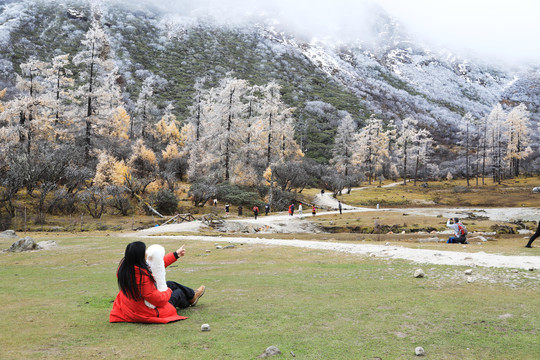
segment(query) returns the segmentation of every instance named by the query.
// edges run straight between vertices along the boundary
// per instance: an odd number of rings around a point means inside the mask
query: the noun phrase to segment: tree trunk
[[[405,140],[404,144],[404,148],[403,157],[404,161],[403,172],[403,185],[406,185],[406,181],[407,165],[407,143]]]
[[[417,177],[419,165],[419,155],[417,155],[416,160],[415,170],[414,185],[415,187],[417,184]]]

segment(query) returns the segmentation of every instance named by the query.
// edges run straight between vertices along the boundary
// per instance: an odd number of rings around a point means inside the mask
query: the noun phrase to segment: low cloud
[[[418,39],[462,53],[468,53],[492,60],[497,59],[510,62],[533,62],[540,63],[540,47],[536,44],[540,36],[540,25],[537,18],[540,13],[540,2],[535,0],[515,0],[511,2],[504,0],[439,0],[336,0],[332,1],[280,0],[137,0],[142,4],[151,4],[167,13],[184,19],[205,18],[223,24],[241,24],[247,22],[263,22],[275,25],[305,39],[325,39],[329,41],[370,41],[373,37],[373,25],[376,20],[376,9],[381,9],[400,22]]]

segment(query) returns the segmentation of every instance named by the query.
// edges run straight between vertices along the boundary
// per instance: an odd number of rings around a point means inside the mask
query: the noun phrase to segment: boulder
[[[421,269],[417,269],[416,271],[415,269],[414,276],[416,278],[423,278],[425,275],[424,271]]]
[[[0,233],[0,238],[17,238],[16,232],[13,230],[6,230]]]
[[[26,237],[21,239],[20,239],[13,243],[9,249],[6,251],[11,252],[18,252],[34,250],[39,250],[41,247],[37,244],[35,242],[31,237]]]
[[[281,351],[275,346],[271,346],[267,348],[264,353],[259,356],[259,358],[264,358],[281,354]]]
[[[53,240],[49,240],[45,241],[42,241],[37,243],[37,244],[40,249],[46,250],[57,247],[58,246],[56,242]]]
[[[423,356],[425,355],[425,351],[423,347],[417,347],[416,346],[415,351],[416,356]]]
[[[532,190],[533,193],[540,193],[540,187],[534,187]]]

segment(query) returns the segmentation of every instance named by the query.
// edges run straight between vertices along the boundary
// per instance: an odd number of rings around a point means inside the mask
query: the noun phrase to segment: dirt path
[[[508,268],[531,269],[540,269],[540,256],[508,256],[478,252],[472,253],[468,252],[418,249],[414,249],[398,246],[393,246],[366,244],[358,244],[297,240],[250,238],[227,236],[200,236],[195,234],[191,236],[159,235],[165,233],[192,232],[196,233],[206,226],[199,221],[194,222],[168,225],[147,229],[127,236],[132,236],[153,239],[161,237],[173,238],[181,240],[192,240],[212,242],[223,242],[270,245],[275,246],[288,246],[350,253],[388,259],[391,258],[409,260],[417,263]],[[313,233],[317,231],[316,226],[305,218],[313,216],[305,209],[302,217],[297,213],[292,217],[285,213],[266,216],[259,216],[257,220],[253,218],[232,219],[225,219],[221,229],[222,234],[240,229],[245,232],[270,233],[274,234],[285,233]],[[457,217],[465,218],[472,215],[485,217],[495,221],[508,221],[517,220],[538,221],[540,217],[539,208],[497,208],[485,209],[463,208],[400,208],[398,209],[378,209],[380,211],[392,211],[411,214],[428,216]],[[338,200],[333,197],[331,193],[317,194],[314,202],[317,206],[334,210],[326,211],[319,211],[316,215],[338,214]],[[378,210],[371,208],[349,206],[342,203],[343,210],[349,212],[361,212]],[[402,183],[387,184],[383,187],[392,187]],[[365,188],[356,188],[352,191],[357,191]],[[450,232],[440,232],[446,234]]]
[[[279,233],[313,233],[317,231],[314,225],[306,219],[309,215],[291,217],[287,214],[277,214],[279,215],[259,216],[258,218],[228,219],[223,223],[224,231],[221,236],[200,236],[195,234],[206,226],[199,221],[177,224],[166,225],[147,229],[125,236],[155,239],[161,237],[173,238],[181,240],[190,240],[214,242],[224,242],[286,246],[344,252],[381,258],[392,258],[409,260],[417,263],[511,268],[528,269],[540,269],[540,256],[507,256],[478,252],[472,253],[468,252],[418,249],[414,249],[398,246],[359,244],[298,240],[249,238],[230,236],[225,235],[228,229],[233,231],[240,227],[244,230],[251,226],[254,233],[273,233],[277,238]],[[417,209],[388,209],[379,211],[398,211],[404,213],[416,213],[431,216],[443,215],[443,217],[457,216],[461,214],[478,213],[495,220],[503,218],[507,221],[511,217],[526,219],[537,219],[539,210],[535,208],[489,209],[465,209],[419,208]],[[172,234],[181,232],[194,232],[193,236],[161,235],[165,233]],[[357,212],[375,210],[367,208],[356,208],[347,210]],[[337,213],[337,211],[318,212],[318,215]]]
[[[155,236],[143,235],[139,236],[156,242],[160,238],[170,238],[182,241],[203,241],[215,243],[225,242],[230,243],[255,244],[278,246],[291,246],[301,248],[315,249],[349,253],[385,259],[402,259],[421,264],[430,264],[491,267],[504,268],[531,269],[540,270],[540,256],[508,256],[489,254],[483,252],[469,253],[454,251],[448,251],[417,249],[412,249],[399,246],[343,243],[297,240],[252,238],[225,236],[216,237],[212,236],[183,236],[167,235]]]

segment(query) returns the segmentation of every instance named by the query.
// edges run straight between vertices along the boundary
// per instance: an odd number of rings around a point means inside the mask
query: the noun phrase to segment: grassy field
[[[505,180],[501,185],[493,183],[490,179],[486,179],[485,185],[476,185],[475,179],[470,181],[471,186],[467,186],[466,181],[462,179],[458,180],[435,182],[429,182],[426,187],[422,187],[419,181],[415,187],[411,181],[405,185],[399,185],[392,187],[378,187],[378,183],[367,186],[367,189],[360,191],[353,191],[349,194],[344,193],[342,196],[338,196],[344,203],[356,206],[372,206],[379,204],[386,206],[432,206],[436,205],[464,207],[474,206],[497,207],[536,207],[540,205],[540,194],[532,194],[532,187],[540,187],[540,177],[530,177]],[[392,183],[386,180],[383,185]]]
[[[426,278],[415,279],[412,272],[420,266],[397,260],[384,260],[324,251],[282,247],[238,245],[234,248],[218,250],[210,243],[186,241],[187,255],[169,268],[167,278],[195,288],[204,283],[208,290],[197,306],[180,312],[190,319],[166,325],[108,324],[108,315],[117,291],[115,271],[127,243],[135,239],[102,233],[42,233],[32,235],[36,241],[55,240],[59,246],[55,249],[21,253],[0,253],[0,300],[4,306],[0,326],[1,357],[6,359],[141,358],[166,359],[255,359],[269,346],[276,345],[283,354],[274,358],[323,359],[413,359],[415,346],[424,346],[427,359],[540,359],[539,334],[540,279],[537,272],[506,269],[474,268],[474,282],[469,283],[461,266],[423,266]],[[160,239],[159,243],[170,251],[181,245],[172,240]],[[0,248],[8,248],[12,240],[0,239]],[[211,332],[200,332],[203,322],[211,325]],[[328,237],[340,236],[347,241],[346,234],[319,235]],[[502,246],[502,239],[489,246]],[[539,255],[537,247],[528,254]]]

